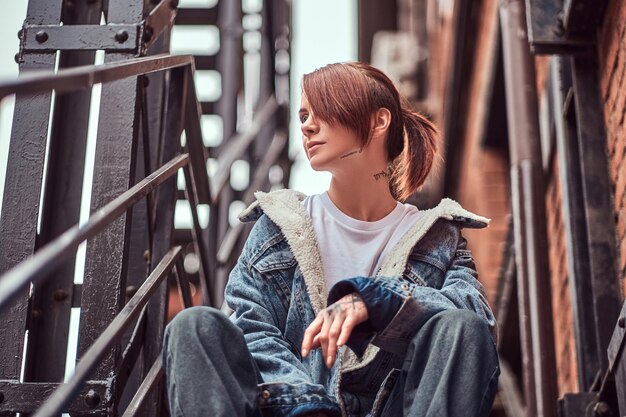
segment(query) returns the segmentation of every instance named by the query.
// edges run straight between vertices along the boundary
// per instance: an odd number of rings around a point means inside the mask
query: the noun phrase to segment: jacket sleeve
[[[279,299],[269,295],[276,290],[257,270],[251,267],[245,255],[248,251],[244,250],[231,274],[225,293],[226,302],[234,311],[231,319],[243,331],[247,346],[257,366],[263,381],[259,385],[259,406],[263,409],[271,409],[274,416],[297,417],[313,412],[324,412],[331,416],[339,416],[340,412],[336,401],[328,395],[324,387],[313,382],[306,365],[301,361],[299,350],[286,339],[280,329],[284,328],[287,312],[282,303],[269,301]]]
[[[434,315],[447,309],[466,309],[474,312],[487,323],[495,343],[496,337],[496,326],[495,319],[486,299],[483,286],[479,281],[471,253],[467,248],[467,241],[459,234],[458,243],[452,259],[446,271],[441,288],[421,286],[399,276],[385,277],[356,277],[341,281],[332,288],[327,302],[331,304],[347,294],[355,292],[360,294],[368,309],[369,320],[356,328],[347,344],[357,355],[361,356],[370,342],[385,350],[398,353],[404,352],[415,333]]]

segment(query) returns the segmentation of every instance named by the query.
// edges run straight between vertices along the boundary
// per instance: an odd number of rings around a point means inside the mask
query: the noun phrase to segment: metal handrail
[[[39,250],[31,257],[0,276],[0,308],[6,304],[20,289],[32,282],[40,280],[76,251],[79,245],[84,241],[94,236],[105,228],[111,221],[125,213],[129,208],[144,197],[158,186],[176,173],[178,169],[187,165],[190,157],[186,154],[175,157],[170,161],[128,190],[94,213],[84,225],[76,225],[65,232]]]
[[[182,248],[178,246],[169,250],[153,271],[126,305],[87,351],[77,366],[71,380],[59,386],[46,401],[33,417],[53,417],[61,413],[67,404],[79,391],[81,386],[106,352],[113,344],[117,343],[117,339],[126,329],[137,316],[150,297],[172,269],[182,253]]]
[[[56,74],[45,71],[35,71],[22,75],[18,79],[0,82],[0,100],[9,95],[24,93],[39,93],[54,90],[58,93],[71,92],[92,87],[96,84],[120,80],[129,77],[152,73],[184,66],[193,65],[193,57],[189,55],[183,55],[173,56],[164,54],[147,57],[135,58],[119,62],[108,63],[101,65],[91,65],[59,70]]]
[[[226,143],[226,145],[218,159],[218,169],[211,183],[211,199],[212,203],[216,203],[230,175],[230,169],[233,162],[242,156],[257,135],[270,119],[278,110],[279,106],[273,94],[265,103],[252,122],[248,129],[244,132],[233,135]]]

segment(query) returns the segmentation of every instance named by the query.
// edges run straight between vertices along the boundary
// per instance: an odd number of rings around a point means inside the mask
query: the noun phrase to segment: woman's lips
[[[309,142],[307,145],[307,151],[310,153],[314,150],[320,147],[323,143],[324,142]]]

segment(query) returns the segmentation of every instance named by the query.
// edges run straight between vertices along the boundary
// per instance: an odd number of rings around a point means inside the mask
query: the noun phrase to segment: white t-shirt
[[[373,277],[381,266],[387,255],[409,228],[419,221],[421,213],[414,205],[397,203],[396,207],[386,216],[380,220],[371,222],[355,219],[347,215],[338,209],[329,197],[327,191],[321,194],[309,195],[302,203],[312,219],[314,228],[319,242],[328,291],[336,283],[344,279],[359,276]]]

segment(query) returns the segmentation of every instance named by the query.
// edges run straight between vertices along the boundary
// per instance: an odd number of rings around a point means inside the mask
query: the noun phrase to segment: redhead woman
[[[171,416],[202,416],[349,417],[486,416],[491,408],[499,374],[495,340],[495,323],[461,229],[485,227],[489,220],[464,210],[457,202],[447,199],[428,211],[403,202],[423,184],[437,156],[437,129],[426,118],[412,111],[385,74],[363,63],[331,64],[304,76],[302,83],[303,96],[299,116],[304,147],[313,170],[332,173],[331,185],[325,193],[307,196],[289,189],[255,194],[257,200],[240,215],[241,222],[256,221],[226,288],[226,302],[235,311],[230,318],[209,307],[195,307],[181,312],[166,329],[163,354]]]

